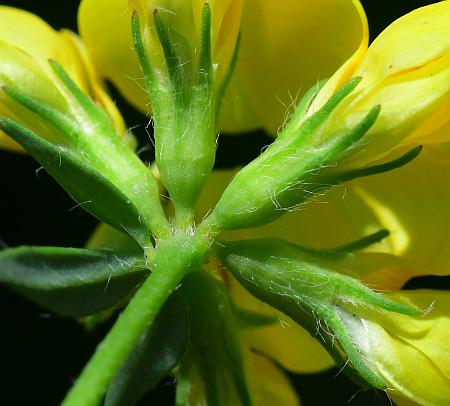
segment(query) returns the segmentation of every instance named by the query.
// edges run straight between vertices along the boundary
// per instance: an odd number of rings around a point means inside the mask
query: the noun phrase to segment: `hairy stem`
[[[154,320],[160,309],[182,279],[185,274],[201,265],[203,261],[209,246],[208,238],[198,234],[188,236],[184,235],[177,236],[170,240],[161,243],[150,265],[152,272],[136,293],[107,335],[98,347],[63,402],[62,406],[96,406],[101,402],[110,383],[122,365],[144,331]]]

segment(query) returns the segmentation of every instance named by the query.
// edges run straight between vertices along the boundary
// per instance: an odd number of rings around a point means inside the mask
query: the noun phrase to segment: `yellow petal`
[[[335,364],[333,360],[320,343],[320,335],[314,338],[305,330],[289,319],[285,316],[278,314],[279,322],[275,325],[248,331],[244,337],[249,347],[267,356],[277,362],[284,368],[295,373],[317,373],[333,367]]]
[[[351,56],[330,78],[325,84],[313,101],[305,117],[309,116],[322,107],[325,102],[341,87],[353,76],[356,68],[365,54],[367,50],[369,39],[369,32],[367,19],[360,3],[355,3],[355,7],[358,8],[361,21],[362,30],[361,41],[358,48],[356,50]]]
[[[241,18],[244,0],[216,0],[212,2],[211,1],[213,13],[212,31],[213,51],[214,61],[218,66],[220,70],[218,73],[219,75],[224,74],[228,69],[229,63],[235,50],[236,42],[240,28]]]
[[[446,130],[450,125],[449,111],[450,95],[450,23],[450,2],[444,1],[417,9],[394,22],[372,43],[353,75],[363,79],[356,89],[334,112],[327,126],[323,130],[323,134],[338,134],[346,129],[354,127],[375,105],[381,105],[381,113],[374,125],[369,129],[364,147],[357,153],[350,157],[348,161],[361,163],[375,160],[385,155],[393,148],[398,146],[403,147],[420,143],[435,143],[450,139],[450,135]]]
[[[248,363],[248,381],[252,392],[253,400],[255,406],[277,405],[290,406],[299,406],[300,404],[295,391],[291,385],[286,375],[277,367],[263,356],[256,354],[251,354]]]
[[[394,299],[418,306],[429,311],[419,319],[393,313],[372,313],[368,316],[369,320],[363,320],[364,336],[359,339],[364,355],[394,391],[394,393],[425,405],[448,405],[450,401],[450,293],[443,291],[412,291],[398,292],[391,295]]]
[[[356,77],[361,74],[363,78],[359,90],[366,90],[378,85],[388,78],[399,77],[411,71],[419,70],[428,64],[441,58],[448,54],[450,27],[448,23],[450,15],[450,3],[443,1],[435,4],[419,8],[400,18],[393,23],[380,34],[371,45],[356,72]]]
[[[58,61],[81,89],[92,96],[111,116],[118,130],[123,133],[125,128],[122,118],[112,102],[106,94],[77,36],[69,31],[58,32],[38,17],[28,12],[10,7],[0,6],[0,84],[12,86],[53,107],[64,114],[71,114],[70,110],[71,106],[62,87],[57,81],[49,65],[49,58]],[[41,122],[39,118],[4,94],[0,94],[0,113],[19,121],[28,127],[52,140],[58,140],[57,132]],[[4,142],[5,135],[0,133],[0,145],[15,149],[15,144],[11,142]]]
[[[22,148],[9,137],[1,131],[0,132],[0,149],[4,149],[17,152],[25,152]]]
[[[264,126],[272,131],[282,124],[286,109],[282,104],[290,105],[293,98],[299,96],[316,81],[331,74],[357,50],[367,42],[367,23],[359,1],[322,0],[318,2],[300,2],[296,0],[283,1],[282,7],[276,0],[249,0],[244,2],[242,25],[242,44],[238,65],[228,92],[223,112],[222,127],[229,131],[237,131]],[[143,89],[137,59],[132,50],[130,27],[131,12],[126,0],[83,0],[79,10],[79,27],[81,35],[99,71],[114,83],[128,100],[143,111],[149,113],[147,95]],[[211,1],[213,20],[213,44],[215,63],[228,60],[234,46],[242,0]],[[178,2],[171,0],[153,0],[150,6],[158,5],[175,13],[166,13],[164,17],[178,21],[176,27],[182,26],[183,36],[189,41],[198,36],[199,17],[202,1]],[[137,0],[132,3],[143,13],[149,6]],[[189,25],[186,21],[191,20],[188,7],[194,7],[194,22]]]
[[[148,113],[147,106],[149,102],[147,93],[143,90],[142,73],[139,67],[137,58],[133,50],[131,34],[131,10],[126,0],[83,0],[78,11],[78,23],[79,31],[88,51],[89,55],[100,74],[112,81],[123,95],[134,105]]]
[[[434,113],[426,120],[422,124],[416,131],[412,133],[410,137],[408,138],[411,143],[417,142],[419,144],[430,143],[428,144],[436,143],[440,143],[448,141],[448,135],[450,131],[450,120],[446,120],[450,115],[450,100],[441,107],[441,108]]]
[[[319,80],[330,76],[356,51],[367,43],[367,25],[364,13],[358,1],[323,0],[317,1],[279,0],[249,0],[244,3],[241,29],[242,35],[241,49],[238,64],[231,83],[223,109],[222,127],[227,131],[239,131],[263,126],[273,134],[282,125],[287,112],[308,88]]]
[[[137,10],[141,19],[141,24],[146,27],[144,37],[145,44],[153,64],[160,67],[164,65],[161,47],[158,43],[153,21],[153,11],[156,7],[179,41],[178,45],[184,47],[191,59],[198,50],[202,10],[204,4],[203,0],[180,1],[170,0],[153,0],[149,2],[138,0],[113,0],[109,1],[97,0],[82,0],[78,14],[78,23],[81,36],[95,65],[100,73],[114,83],[122,94],[136,107],[150,116],[150,101],[145,89],[137,58],[133,50],[131,34],[131,17],[133,10]],[[213,61],[220,75],[224,71],[231,58],[239,29],[239,24],[242,5],[242,0],[228,0],[224,1],[210,1],[212,20],[212,39]]]
[[[392,402],[393,401],[396,406],[420,406],[418,403],[395,394],[389,393],[388,394],[388,395]]]
[[[0,85],[12,86],[61,111],[69,111],[69,105],[67,101],[46,73],[32,57],[21,50],[5,42],[0,39]],[[4,92],[0,92],[0,113],[17,121],[21,122],[38,133],[45,134],[47,138],[53,141],[58,141],[58,133],[44,124],[37,116],[5,94]]]
[[[26,11],[6,6],[0,6],[0,38],[5,42],[16,48],[25,50],[34,58],[38,61],[43,64],[51,57],[56,58],[57,55],[65,52],[61,47],[61,39],[55,36],[55,31],[44,21],[35,15]]]
[[[75,82],[85,90],[87,90],[88,85],[84,79],[84,72],[78,56],[71,45],[67,43],[67,37],[58,33],[43,20],[31,13],[23,10],[5,6],[0,6],[0,39],[3,44],[26,53],[35,64],[45,72],[50,72],[51,70],[48,64],[48,59],[54,59],[61,63]]]
[[[392,291],[401,289],[407,281],[416,275],[409,262],[403,258],[390,254],[378,252],[357,252],[344,260],[335,264],[335,269],[341,272],[360,279],[368,286],[373,289],[381,291]],[[372,247],[372,249],[377,249],[377,247]]]
[[[450,236],[450,179],[448,175],[450,168],[450,154],[446,151],[426,146],[423,153],[412,163],[400,169],[381,175],[354,182],[350,185],[352,192],[361,197],[376,218],[380,226],[391,230],[391,236],[387,239],[392,243],[389,252],[407,260],[415,273],[426,274],[450,274],[450,252],[447,242]]]

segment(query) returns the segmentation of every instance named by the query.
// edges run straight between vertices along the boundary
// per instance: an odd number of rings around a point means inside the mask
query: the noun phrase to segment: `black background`
[[[58,404],[108,328],[106,325],[92,333],[88,333],[74,321],[54,316],[22,299],[7,290],[0,288],[0,405],[54,405]],[[81,247],[96,225],[96,220],[78,208],[72,210],[75,204],[45,171],[36,172],[39,166],[34,160],[27,156],[0,151],[0,246],[35,245],[48,245]],[[299,392],[303,405],[309,406],[332,405],[390,405],[385,393],[376,391],[362,392],[343,375],[333,370],[321,374],[292,376],[292,380]],[[260,153],[262,147],[271,141],[265,134],[259,132],[231,137],[221,137],[216,165],[222,167],[245,163]],[[56,28],[66,27],[76,30],[76,13],[79,1],[75,0],[54,1],[48,0],[11,0],[0,3],[32,11],[43,18]],[[391,22],[414,8],[435,2],[430,1],[396,0],[366,0],[362,2],[368,16],[372,39]],[[131,108],[114,92],[114,96],[130,127],[140,125],[136,132],[142,145],[149,141],[143,128],[148,120]],[[171,380],[165,380],[140,403],[143,404],[171,405],[173,401],[173,386]]]

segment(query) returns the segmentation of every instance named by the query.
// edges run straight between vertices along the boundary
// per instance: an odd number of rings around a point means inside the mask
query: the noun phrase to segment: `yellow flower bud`
[[[62,114],[71,118],[77,119],[77,108],[64,91],[63,87],[58,81],[49,64],[49,59],[54,59],[60,63],[78,86],[106,110],[114,121],[116,129],[122,134],[125,129],[124,123],[113,102],[109,99],[101,85],[82,45],[77,36],[71,32],[65,30],[57,32],[37,16],[22,10],[1,6],[0,11],[0,86],[10,86],[55,109]],[[51,127],[43,123],[39,117],[15,101],[3,91],[0,91],[0,114],[10,117],[50,140],[62,142],[57,131]],[[0,146],[18,150],[20,147],[0,132]]]

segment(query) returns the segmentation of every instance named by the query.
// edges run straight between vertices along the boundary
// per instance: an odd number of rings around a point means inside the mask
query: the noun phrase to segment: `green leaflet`
[[[24,246],[0,251],[0,282],[47,309],[62,315],[75,317],[92,314],[115,305],[141,283],[143,279],[150,272],[146,269],[143,255],[137,254],[133,255],[104,250],[95,250],[71,248],[47,247],[30,247]]]
[[[380,164],[373,165],[361,168],[353,169],[342,172],[333,173],[326,180],[329,184],[335,185],[350,181],[358,178],[376,175],[396,169],[406,165],[417,157],[422,152],[422,146],[418,146],[413,148],[402,155],[390,161]]]
[[[107,392],[104,406],[132,406],[149,390],[153,387],[176,366],[184,354],[188,344],[188,336],[189,328],[187,316],[187,308],[179,293],[175,292],[162,309],[155,320],[142,335],[137,345],[129,355],[125,363],[111,384]]]
[[[182,290],[189,304],[190,323],[189,350],[180,367],[183,384],[177,392],[177,405],[198,405],[205,401],[207,406],[223,406],[234,405],[251,406],[251,399],[245,375],[243,356],[239,339],[240,323],[236,318],[235,308],[227,291],[221,283],[203,271],[198,271],[187,275],[183,281]],[[188,376],[189,383],[185,381]],[[199,392],[198,386],[202,387]]]
[[[0,128],[22,146],[50,173],[81,207],[102,221],[107,223],[120,230],[129,234],[143,246],[151,246],[149,232],[137,208],[127,196],[105,176],[89,166],[78,157],[65,148],[55,146],[26,128],[5,117],[0,117]]]

